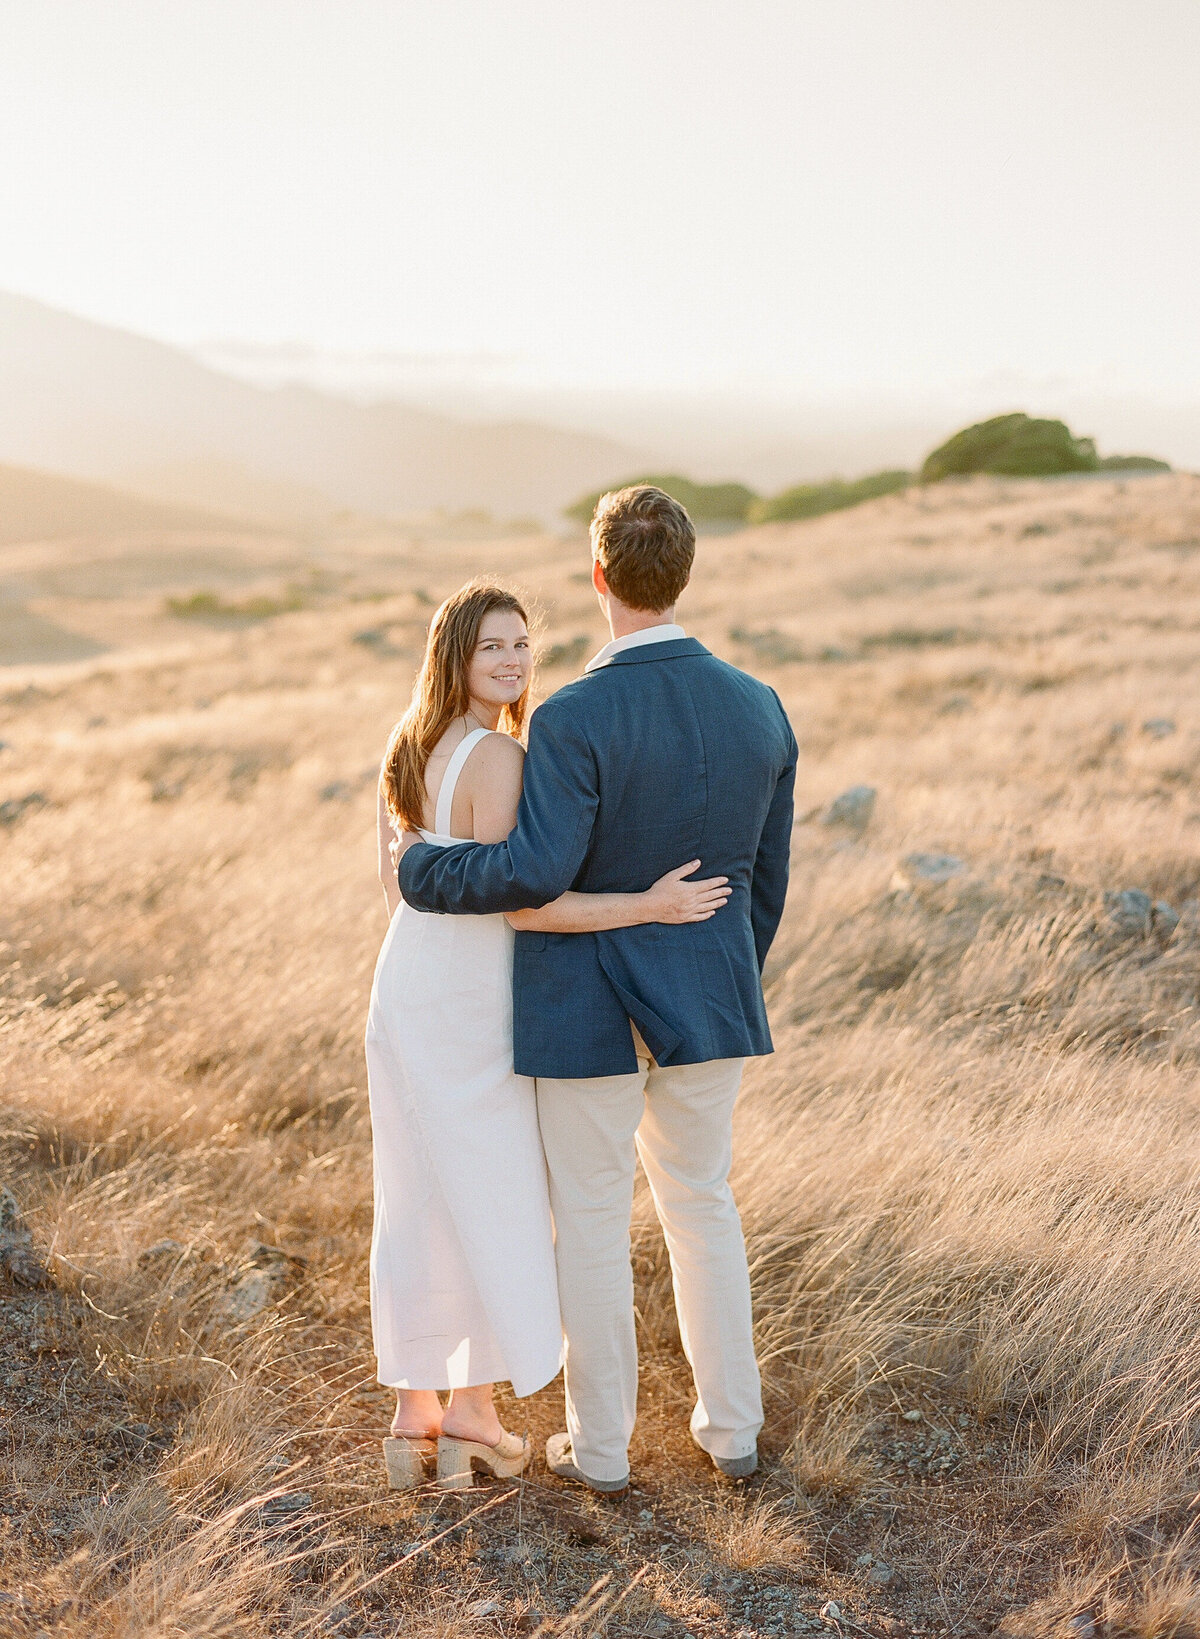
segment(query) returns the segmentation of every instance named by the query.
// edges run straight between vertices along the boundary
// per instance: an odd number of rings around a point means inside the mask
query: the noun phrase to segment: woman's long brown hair
[[[430,624],[423,662],[414,686],[411,705],[391,732],[383,762],[381,784],[389,811],[406,831],[422,829],[426,794],[425,773],[430,754],[453,721],[467,712],[470,702],[467,679],[484,617],[497,610],[514,613],[529,625],[526,611],[516,596],[492,584],[474,581],[460,588],[437,609]],[[501,709],[499,729],[518,738],[524,721],[529,688],[515,702]]]

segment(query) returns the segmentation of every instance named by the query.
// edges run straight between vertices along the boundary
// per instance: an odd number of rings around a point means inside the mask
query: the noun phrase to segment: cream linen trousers
[[[549,1169],[559,1295],[566,1343],[565,1374],[567,1424],[576,1463],[587,1477],[620,1480],[629,1472],[628,1445],[635,1421],[638,1378],[630,1236],[636,1157],[641,1159],[669,1252],[677,1316],[697,1395],[690,1428],[697,1443],[713,1457],[736,1458],[753,1452],[762,1421],[760,1380],[753,1346],[750,1285],[741,1223],[728,1180],[732,1154],[732,1113],[745,1061],[729,1059],[679,1067],[658,1067],[635,1032],[639,1068],[632,1074],[584,1079],[537,1078],[538,1117]]]

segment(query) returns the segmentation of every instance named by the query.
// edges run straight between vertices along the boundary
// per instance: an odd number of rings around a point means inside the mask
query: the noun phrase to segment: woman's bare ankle
[[[449,1437],[473,1441],[487,1445],[495,1445],[504,1433],[493,1404],[491,1384],[453,1391],[443,1414],[442,1433]]]
[[[443,1407],[435,1390],[408,1390],[396,1389],[397,1404],[391,1427],[392,1438],[409,1437],[423,1437],[437,1439],[442,1429]]]

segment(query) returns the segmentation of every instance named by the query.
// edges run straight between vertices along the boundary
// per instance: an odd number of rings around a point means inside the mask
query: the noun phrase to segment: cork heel
[[[438,1448],[432,1439],[400,1436],[385,1438],[382,1443],[389,1490],[402,1491],[414,1489],[423,1484],[433,1468]]]
[[[468,1490],[474,1483],[474,1474],[477,1468],[501,1479],[517,1477],[528,1466],[532,1455],[529,1441],[505,1431],[495,1446],[442,1435],[437,1442],[437,1482],[440,1490]]]

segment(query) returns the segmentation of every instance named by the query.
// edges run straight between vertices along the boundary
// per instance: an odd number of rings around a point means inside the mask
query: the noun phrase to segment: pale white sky
[[[217,337],[342,349],[501,355],[528,378],[557,383],[724,387],[803,394],[911,394],[1000,373],[1200,400],[1200,0],[488,0],[0,0],[0,287],[183,344]]]

